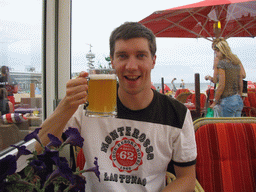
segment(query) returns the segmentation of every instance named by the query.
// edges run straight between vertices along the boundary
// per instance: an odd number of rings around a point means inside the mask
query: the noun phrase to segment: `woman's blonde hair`
[[[214,50],[217,49],[225,56],[223,57],[229,60],[234,64],[237,65],[241,63],[240,59],[234,54],[232,53],[231,49],[228,44],[226,40],[223,38],[217,38],[219,39],[215,39],[212,44],[212,47]]]

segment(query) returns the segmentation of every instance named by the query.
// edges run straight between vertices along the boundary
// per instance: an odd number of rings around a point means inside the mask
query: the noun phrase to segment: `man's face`
[[[151,84],[151,70],[154,68],[156,56],[152,56],[149,47],[148,40],[144,38],[134,38],[127,40],[123,40],[121,39],[116,41],[115,45],[115,49],[113,58],[111,58],[111,62],[114,69],[116,69],[116,72],[119,79],[119,87],[120,91],[124,91],[129,94],[137,94],[141,92],[150,90]]]

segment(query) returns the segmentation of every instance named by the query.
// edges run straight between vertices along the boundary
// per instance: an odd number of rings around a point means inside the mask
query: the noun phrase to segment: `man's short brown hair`
[[[152,57],[155,56],[156,50],[156,40],[155,36],[152,31],[143,25],[137,22],[125,22],[125,23],[115,29],[111,34],[109,42],[110,44],[110,55],[113,59],[114,55],[115,47],[115,43],[116,41],[121,39],[124,40],[128,40],[134,38],[141,38],[139,37],[145,38],[148,40],[150,52]]]

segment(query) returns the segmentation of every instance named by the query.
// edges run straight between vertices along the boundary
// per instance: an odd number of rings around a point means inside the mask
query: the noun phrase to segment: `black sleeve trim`
[[[171,161],[174,165],[178,166],[183,167],[191,166],[196,164],[196,158],[195,160],[188,162],[180,163],[182,162],[176,162],[172,160]]]

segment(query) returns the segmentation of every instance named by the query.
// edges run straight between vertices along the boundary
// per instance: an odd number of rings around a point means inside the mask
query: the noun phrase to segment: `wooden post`
[[[162,79],[162,92],[164,95],[164,78],[162,76],[161,81]]]
[[[195,101],[196,107],[196,118],[199,118],[201,116],[200,112],[201,114],[200,109],[200,77],[199,73],[196,73],[195,76],[195,91],[196,103]]]
[[[30,83],[30,98],[34,98],[35,96],[35,84],[34,83]]]

